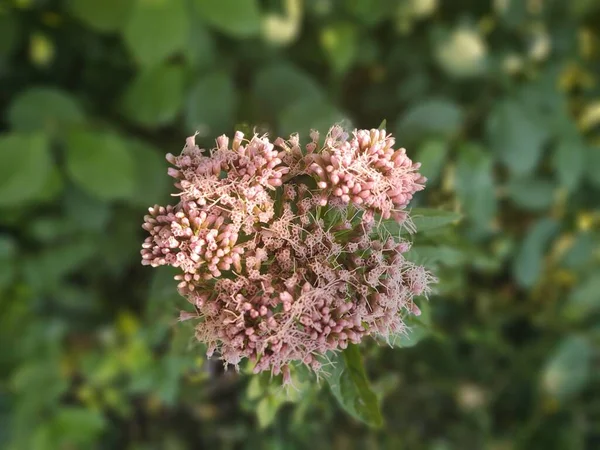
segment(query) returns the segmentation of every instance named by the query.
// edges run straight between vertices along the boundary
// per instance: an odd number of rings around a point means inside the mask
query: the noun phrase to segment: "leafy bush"
[[[600,65],[600,7],[594,0],[453,0],[306,0],[10,0],[0,5],[0,442],[10,449],[132,449],[238,448],[585,449],[600,446],[599,374],[600,254],[600,92],[597,76]],[[367,374],[383,407],[383,427],[371,430],[341,410],[336,389],[300,382],[289,393],[267,377],[224,371],[195,345],[191,326],[175,322],[182,303],[168,270],[149,271],[140,265],[141,219],[148,204],[167,203],[170,191],[164,154],[178,152],[187,136],[198,130],[204,145],[241,122],[278,135],[326,128],[337,120],[362,128],[377,127],[382,119],[431,181],[412,205],[460,213],[464,218],[457,227],[433,228],[417,236],[411,258],[433,269],[440,279],[430,303],[402,351],[372,342],[363,347]]]

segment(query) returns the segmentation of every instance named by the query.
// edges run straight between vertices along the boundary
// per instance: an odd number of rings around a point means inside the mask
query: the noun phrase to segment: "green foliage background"
[[[600,69],[600,3],[595,0],[5,0],[0,7],[0,446],[11,450],[150,449],[460,449],[591,449],[600,447]],[[429,305],[429,328],[417,330],[422,341],[401,350],[366,342],[363,349],[367,371],[382,402],[385,426],[371,430],[342,411],[326,387],[301,383],[287,394],[267,378],[222,371],[219,364],[205,360],[202,347],[193,343],[191,324],[175,322],[184,301],[176,295],[169,271],[143,268],[138,261],[145,207],[169,201],[170,186],[163,155],[180,151],[187,136],[197,130],[204,144],[241,122],[275,133],[306,132],[343,120],[360,128],[377,127],[383,119],[412,157],[421,161],[430,183],[414,204],[458,212],[464,216],[458,227],[417,234],[413,257],[431,266],[441,278]]]

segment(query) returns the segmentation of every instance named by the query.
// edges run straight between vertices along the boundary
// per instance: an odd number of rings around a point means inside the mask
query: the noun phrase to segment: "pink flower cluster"
[[[143,227],[149,234],[142,247],[142,263],[151,266],[170,265],[179,268],[178,289],[195,307],[197,314],[183,313],[182,318],[197,317],[196,337],[207,345],[209,356],[217,351],[224,363],[237,366],[244,357],[253,361],[256,372],[267,370],[287,374],[289,363],[300,362],[318,371],[324,354],[359,342],[366,335],[388,336],[405,331],[402,314],[420,314],[412,298],[428,293],[434,279],[428,271],[404,258],[411,243],[387,235],[377,227],[377,217],[402,222],[407,218],[406,208],[414,193],[424,188],[425,179],[403,149],[394,150],[394,139],[383,130],[355,130],[351,137],[339,126],[333,126],[320,145],[318,132],[311,133],[312,140],[302,149],[297,135],[271,143],[267,137],[252,136],[248,141],[241,132],[236,132],[231,144],[226,136],[217,137],[215,148],[207,152],[198,148],[193,137],[188,138],[180,156],[166,155],[173,167],[168,172],[175,180],[179,201],[175,206],[155,206],[149,209]]]

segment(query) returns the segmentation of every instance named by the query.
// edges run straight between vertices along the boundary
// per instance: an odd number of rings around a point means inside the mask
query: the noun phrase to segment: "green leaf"
[[[138,0],[135,4],[130,17],[123,31],[123,37],[135,60],[141,65],[150,66],[158,63],[183,49],[186,45],[189,34],[190,25],[186,6],[184,0]],[[145,95],[156,95],[159,91],[148,91]]]
[[[378,128],[378,130],[384,130],[386,129],[387,121],[386,119],[383,119]]]
[[[566,315],[575,319],[583,319],[589,317],[600,310],[600,273],[597,271],[578,283],[571,293],[566,308]]]
[[[10,10],[0,10],[0,68],[2,63],[1,58],[4,56],[10,56],[18,40],[19,29],[18,22],[14,16],[9,13]]]
[[[358,346],[354,344],[349,344],[347,348],[341,353],[335,355],[332,362],[334,364],[331,375],[327,376],[328,383],[333,394],[345,410],[354,417],[371,426],[380,427],[383,425],[383,418],[379,409],[379,403],[375,393],[371,390],[362,361],[360,351]]]
[[[67,5],[67,11],[90,27],[101,32],[113,32],[122,28],[127,21],[134,5],[135,0],[104,0],[100,1],[94,0],[68,0]]]
[[[325,99],[315,98],[302,99],[281,111],[280,118],[280,127],[282,135],[287,135],[296,132],[307,136],[311,129],[316,129],[322,133],[326,133],[332,125],[342,122],[348,126],[345,115]]]
[[[10,235],[6,234],[0,234],[0,261],[8,260],[13,258],[17,253],[17,246],[16,242]]]
[[[212,0],[195,0],[195,5],[200,16],[204,20],[218,30],[226,34],[236,38],[242,38],[255,35],[260,31],[261,19],[259,8],[257,0],[220,0],[216,2]]]
[[[136,204],[147,207],[148,205],[160,203],[162,199],[166,199],[171,185],[170,177],[167,176],[167,170],[168,164],[165,159],[164,154],[161,150],[145,142],[135,139],[130,139],[127,143],[132,156],[135,162],[135,186],[131,200]]]
[[[430,208],[413,208],[410,212],[410,216],[418,232],[431,231],[457,223],[462,217],[459,213]]]
[[[585,388],[590,378],[592,369],[591,364],[593,356],[593,348],[591,343],[583,337],[579,336],[567,336],[560,344],[549,360],[542,373],[542,384],[545,391],[560,402],[564,402],[573,398]]]
[[[41,450],[47,449],[49,450],[59,448],[77,448],[93,446],[101,432],[103,431],[107,424],[105,419],[101,411],[96,411],[82,407],[66,406],[62,406],[53,417],[40,428],[39,427],[33,437],[34,447]]]
[[[200,79],[191,90],[187,99],[185,116],[187,132],[192,133],[199,130],[202,135],[208,135],[213,136],[228,130],[233,124],[237,97],[234,84],[229,74],[222,72],[213,72]]]
[[[67,93],[51,87],[34,87],[21,92],[14,100],[8,109],[8,122],[14,130],[27,132],[36,131],[44,131],[48,133],[56,133],[71,125],[82,124],[85,120],[84,114],[76,99]]]
[[[535,284],[542,270],[545,251],[547,246],[550,241],[559,230],[559,224],[554,220],[547,218],[543,218],[530,228],[524,239],[520,249],[515,258],[513,265],[513,275],[518,284],[523,287],[530,288]]]
[[[586,176],[589,181],[596,187],[600,188],[600,147],[592,147],[588,149],[586,161]]]
[[[554,169],[559,181],[568,191],[572,191],[579,185],[585,169],[585,155],[586,149],[581,141],[579,137],[575,138],[561,140],[554,150],[552,162]]]
[[[25,135],[15,133],[11,134],[0,135],[0,207],[7,206],[16,206],[32,200],[38,199],[43,192],[53,167],[53,162],[51,157],[47,139],[44,135],[33,133]]]
[[[116,135],[112,133],[86,130],[74,130],[68,135],[66,153],[66,165],[67,171],[72,180],[91,195],[103,200],[112,200],[129,198],[133,193],[135,188],[135,167],[133,158],[126,143]]]
[[[391,334],[387,340],[392,347],[401,348],[408,348],[416,346],[421,341],[430,336],[431,332],[431,322],[430,311],[428,303],[424,302],[420,307],[421,311],[421,315],[417,316],[409,314],[404,318],[404,322],[407,328],[404,332],[392,335]]]
[[[350,68],[356,57],[358,40],[358,32],[354,24],[349,22],[345,23],[339,23],[325,27],[321,33],[321,44],[328,58],[330,64],[337,75],[342,75]]]
[[[415,161],[421,163],[420,173],[426,177],[428,186],[435,183],[438,180],[448,156],[449,148],[446,142],[439,140],[427,140],[419,147]]]
[[[162,65],[140,71],[127,88],[122,99],[122,111],[127,118],[140,125],[148,127],[153,127],[167,124],[173,120],[182,108],[184,93],[184,70],[182,66],[168,65]]]
[[[261,103],[263,103],[268,111],[280,111],[295,103],[304,99],[319,99],[323,98],[323,94],[319,85],[310,76],[289,63],[275,63],[259,71],[256,77],[254,85],[254,93]]]
[[[542,156],[543,145],[546,141],[549,135],[548,131],[532,114],[528,113],[522,104],[514,100],[504,100],[497,105],[491,113],[486,124],[488,142],[494,151],[497,159],[502,162],[514,175],[525,175],[533,171]]]
[[[542,211],[550,207],[553,203],[556,186],[549,180],[538,178],[518,178],[510,181],[507,187],[507,192],[509,197],[516,205],[529,210]]]
[[[194,21],[193,25],[190,29],[190,33],[188,39],[188,44],[184,50],[186,59],[189,63],[196,71],[203,70],[207,70],[214,66],[217,56],[216,43],[214,38],[206,27],[200,21]]]
[[[493,163],[489,154],[477,145],[467,144],[460,148],[456,169],[455,178],[456,193],[466,217],[479,231],[488,231],[497,211],[497,202],[493,174]]]
[[[71,273],[80,267],[94,256],[98,256],[98,245],[90,239],[72,238],[67,244],[49,247],[47,247],[40,253],[28,259],[23,266],[26,281],[33,291],[39,293],[44,292],[53,292],[57,290],[60,284],[61,278]]]
[[[438,264],[442,264],[449,267],[459,266],[465,262],[466,256],[464,252],[457,248],[446,245],[414,245],[406,255],[409,260],[417,264],[421,264],[430,267]]]
[[[61,228],[69,230],[66,233],[72,233],[71,228],[101,232],[105,230],[111,217],[113,211],[111,205],[92,196],[80,189],[73,186],[65,192],[63,203],[66,218],[71,227],[63,225]],[[51,237],[48,242],[55,241]]]
[[[283,403],[279,397],[272,395],[267,395],[260,400],[256,408],[256,413],[260,429],[264,429],[271,425],[274,421],[277,413]]]
[[[405,142],[413,143],[427,136],[438,136],[447,139],[454,137],[460,130],[463,120],[463,113],[459,106],[455,103],[446,99],[436,99],[434,98],[421,101],[412,107],[399,118],[395,127],[397,138]]]

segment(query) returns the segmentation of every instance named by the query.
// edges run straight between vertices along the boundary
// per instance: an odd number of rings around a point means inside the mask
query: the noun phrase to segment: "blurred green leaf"
[[[457,222],[463,216],[454,212],[430,208],[413,208],[408,215],[417,232],[426,232],[435,231]],[[376,233],[382,230],[386,235],[397,236],[410,231],[413,227],[405,225],[407,223],[399,223],[393,219],[388,219],[377,222],[381,224],[377,227]]]
[[[386,130],[387,120],[385,119],[383,119],[378,128],[378,130]]]
[[[593,256],[593,250],[597,245],[591,232],[582,232],[575,236],[575,239],[572,245],[565,253],[562,262],[565,266],[572,269],[576,269],[584,267],[589,267]]]
[[[170,177],[166,176],[168,164],[165,159],[163,152],[154,146],[140,140],[134,139],[127,140],[128,147],[135,162],[136,185],[131,198],[132,202],[146,207],[153,204],[160,203],[161,199],[165,199],[171,185]]]
[[[19,32],[18,23],[9,11],[0,10],[0,58],[4,56],[9,56],[14,48],[17,41],[18,33]]]
[[[555,220],[547,218],[542,218],[529,229],[514,260],[512,272],[517,283],[523,287],[530,288],[536,283],[542,271],[546,246],[559,230],[559,225]]]
[[[76,99],[69,94],[58,89],[50,87],[34,87],[21,92],[13,101],[8,111],[8,122],[14,130],[27,132],[36,131],[44,131],[48,133],[56,133],[71,125],[84,123],[85,119],[84,114]]]
[[[17,246],[15,241],[10,235],[6,234],[0,234],[0,260],[4,260],[11,259],[16,255],[17,251]]]
[[[185,117],[187,133],[198,131],[203,135],[213,136],[228,130],[233,125],[235,110],[237,106],[237,100],[235,88],[231,77],[226,72],[212,72],[200,78],[190,91],[186,101],[186,113]]]
[[[428,136],[438,136],[448,139],[454,137],[459,131],[461,127],[463,119],[463,114],[459,106],[455,103],[446,99],[433,99],[431,98],[420,101],[405,112],[398,120],[395,127],[397,138],[403,142],[407,142],[412,143]]]
[[[420,308],[421,312],[421,316],[416,316],[412,314],[406,314],[404,321],[406,328],[403,332],[390,335],[387,340],[389,344],[396,348],[408,348],[416,346],[421,341],[431,335],[431,320],[429,308],[429,304],[424,301]]]
[[[264,429],[271,425],[274,421],[277,413],[282,404],[280,400],[275,396],[271,395],[267,395],[260,400],[256,408],[256,414],[258,419],[259,427]]]
[[[551,181],[540,178],[517,178],[510,181],[507,187],[507,192],[510,199],[517,205],[525,209],[541,211],[550,207],[553,203],[556,186]]]
[[[184,0],[139,0],[135,2],[130,16],[123,30],[123,37],[135,60],[141,65],[147,66],[154,65],[163,61],[168,57],[184,49],[188,39],[190,23],[189,16]],[[147,91],[146,96],[156,95],[160,90]]]
[[[565,139],[561,140],[554,150],[552,162],[559,181],[567,190],[571,191],[577,187],[583,175],[585,167],[585,156],[586,148],[578,137],[577,138]]]
[[[431,231],[456,223],[460,220],[462,216],[455,212],[431,208],[413,208],[410,212],[410,216],[418,232]]]
[[[79,189],[74,187],[66,191],[63,201],[65,216],[69,221],[73,228],[97,231],[105,230],[113,212],[109,204]],[[72,227],[64,226],[71,234],[74,230],[68,230]]]
[[[595,0],[571,0],[568,4],[569,9],[572,14],[577,17],[588,17],[594,13],[597,12],[600,7],[600,4]]]
[[[261,19],[259,7],[257,0],[246,0],[242,1],[234,0],[221,0],[217,2],[210,0],[194,0],[198,12],[201,18],[218,30],[226,34],[236,38],[241,38],[256,35],[260,30]]]
[[[80,448],[92,445],[96,440],[99,434],[104,430],[107,425],[106,420],[101,412],[81,407],[70,406],[61,407],[51,421],[37,431],[33,437],[34,447],[40,450],[52,450],[60,448]]]
[[[113,32],[119,30],[124,26],[128,19],[136,0],[102,0],[101,2],[96,0],[67,0],[67,9],[72,15],[94,29],[101,32]]]
[[[185,75],[183,67],[172,65],[161,65],[141,71],[128,86],[122,98],[122,111],[129,120],[143,126],[152,127],[164,125],[172,121],[182,108],[184,96],[184,81]]]
[[[86,262],[97,253],[97,247],[93,241],[89,239],[84,239],[75,237],[65,244],[47,247],[39,253],[27,259],[24,263],[23,267],[25,278],[30,288],[39,293],[56,292],[63,277],[73,272]]]
[[[360,351],[358,346],[354,344],[349,344],[345,350],[332,358],[332,363],[331,374],[326,378],[332,393],[347,412],[359,420],[371,426],[380,427],[384,424],[379,408],[379,403],[376,396],[370,387],[362,361]]]
[[[533,171],[541,158],[543,145],[548,137],[548,130],[533,117],[519,102],[510,99],[499,102],[492,111],[486,123],[488,141],[495,153],[496,158],[504,164],[514,175],[526,175]]]
[[[195,70],[201,70],[208,69],[214,66],[217,55],[216,43],[214,38],[206,27],[200,21],[194,21],[192,26],[190,28],[190,32],[188,40],[188,44],[184,50],[186,59]]]
[[[386,13],[391,13],[391,2],[384,0],[356,0],[349,2],[344,2],[343,5],[355,19],[369,26],[372,26],[382,21],[385,17]]]
[[[32,133],[26,135],[13,133],[0,135],[0,207],[7,206],[15,206],[38,198],[44,188],[53,167],[53,163],[50,153],[48,141],[44,135]]]
[[[325,134],[334,123],[342,123],[349,128],[345,115],[329,102],[323,99],[317,98],[307,98],[294,103],[282,111],[279,117],[281,134],[288,135],[297,132],[305,136],[309,133],[311,129],[315,129]]]
[[[447,158],[449,150],[449,147],[447,143],[441,140],[427,140],[420,146],[419,146],[417,154],[414,160],[421,163],[420,173],[428,179],[427,186],[430,186],[436,182],[439,178]]]
[[[289,63],[278,63],[266,67],[257,73],[254,85],[254,93],[260,102],[264,104],[268,111],[279,111],[286,108],[291,105],[304,99],[320,99],[324,97],[320,87],[310,76]]]
[[[573,398],[577,395],[586,387],[591,375],[591,364],[593,353],[592,345],[586,338],[579,336],[569,336],[564,338],[550,358],[545,367],[542,373],[542,382],[544,390],[559,401],[564,402]]]
[[[600,147],[591,147],[587,149],[586,162],[586,175],[587,179],[597,187],[600,188]]]
[[[349,23],[339,23],[325,27],[321,33],[321,44],[336,75],[342,75],[350,68],[356,57],[358,38],[358,32],[355,24]]]
[[[135,187],[135,165],[134,160],[125,141],[113,133],[87,130],[74,130],[68,135],[66,153],[66,167],[69,175],[79,186],[90,194],[100,199],[105,200],[127,199],[133,194]]]
[[[446,266],[459,266],[464,263],[467,257],[465,253],[458,248],[445,245],[414,245],[405,257],[417,264],[422,264],[428,267],[436,266],[440,263]]]
[[[600,270],[592,273],[589,276],[582,280],[575,286],[570,295],[566,307],[566,315],[573,318],[579,319],[588,318],[592,314],[600,311]]]
[[[489,154],[477,145],[465,144],[459,150],[455,176],[455,185],[456,193],[466,217],[477,229],[488,231],[491,227],[491,223],[497,212],[497,202],[493,174],[493,163]]]

